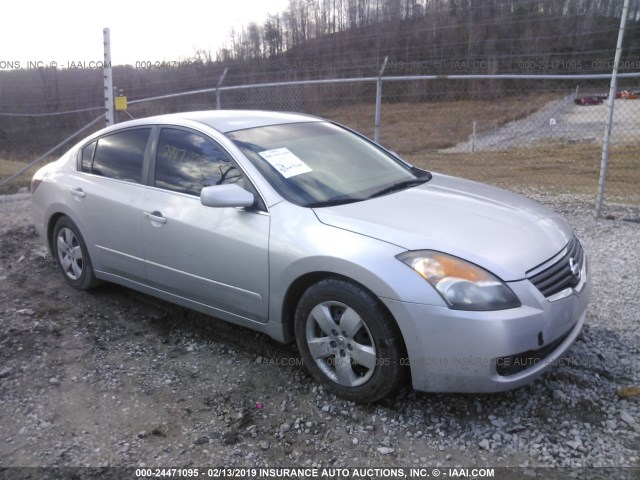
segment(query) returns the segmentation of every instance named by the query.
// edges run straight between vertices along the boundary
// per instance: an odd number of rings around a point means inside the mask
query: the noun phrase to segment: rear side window
[[[137,183],[141,183],[144,157],[151,129],[147,128],[128,130],[112,134],[98,139],[93,158],[91,173],[105,177],[123,180]],[[83,170],[85,153],[83,148]]]
[[[208,186],[240,182],[242,186],[243,178],[240,171],[231,160],[230,156],[217,144],[211,140],[197,133],[173,128],[162,128],[159,138],[155,166],[155,187],[198,196],[203,187]]]

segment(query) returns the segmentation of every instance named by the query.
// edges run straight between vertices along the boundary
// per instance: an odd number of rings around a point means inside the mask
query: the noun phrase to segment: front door
[[[150,187],[145,191],[142,231],[146,270],[149,284],[166,292],[235,316],[266,322],[268,313],[268,248],[270,216],[260,209],[224,208],[205,207],[200,202],[199,193],[204,186],[231,183],[247,186],[247,180],[228,154],[216,143],[198,132],[177,128],[164,128],[160,131]]]

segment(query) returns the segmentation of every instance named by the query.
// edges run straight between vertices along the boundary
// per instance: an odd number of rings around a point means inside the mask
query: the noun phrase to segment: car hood
[[[365,201],[337,206],[313,209],[322,223],[394,244],[408,250],[436,250],[463,258],[487,269],[506,282],[525,278],[525,272],[539,265],[561,251],[573,235],[572,230],[560,216],[533,201],[512,193],[486,185],[435,173],[432,180],[420,186]]]

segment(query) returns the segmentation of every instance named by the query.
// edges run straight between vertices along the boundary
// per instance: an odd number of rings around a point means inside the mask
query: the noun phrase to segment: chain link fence
[[[579,194],[596,199],[608,103],[609,80],[605,78],[574,78],[545,80],[485,78],[428,79],[394,78],[386,81],[383,76],[380,133],[380,143],[418,166],[526,192],[534,190],[543,194]],[[354,81],[324,81],[226,87],[192,94],[135,102],[128,112],[136,118],[154,114],[215,108],[218,103],[223,109],[256,109],[303,112],[332,119],[374,138],[376,105],[376,77]],[[616,98],[605,197],[607,202],[640,206],[640,102],[634,92],[640,89],[640,81],[633,77],[620,82],[620,98]]]
[[[54,160],[85,136],[105,126],[104,115],[104,107],[97,107],[46,113],[0,113],[0,193],[11,193],[27,186],[33,173],[43,164]]]
[[[380,108],[380,143],[413,163],[427,169],[464,177],[520,191],[547,194],[578,194],[596,200],[608,104],[609,79],[605,77],[554,79],[470,77],[403,77],[381,78],[382,94]],[[118,121],[173,112],[216,109],[252,109],[301,112],[329,118],[361,132],[371,138],[375,137],[376,97],[376,77],[361,79],[346,79],[223,87],[130,101],[127,112],[118,112]],[[619,79],[620,98],[616,98],[605,197],[607,203],[640,206],[640,100],[634,92],[640,89],[640,74]],[[51,124],[65,123],[65,131],[73,132],[78,125],[95,117],[96,111],[82,111],[52,117],[0,118],[3,135],[0,151],[2,158],[14,159],[39,153],[59,141],[63,134],[58,130],[55,139],[48,136]]]
[[[104,112],[104,107],[97,107],[65,111],[59,111],[47,113],[0,113],[0,156],[5,159],[22,160],[41,153],[69,136]],[[98,126],[104,127],[104,123]]]
[[[532,83],[524,80],[506,82],[501,85],[491,80],[450,80],[456,85],[457,97],[449,87],[436,97],[443,100],[430,100],[416,93],[418,88],[412,81],[395,84],[397,94],[387,99],[382,108],[381,142],[423,167],[523,191],[532,190],[543,193],[572,193],[596,197],[603,150],[603,141],[608,109],[606,95],[610,87],[607,80],[579,82],[573,80]],[[607,202],[640,205],[640,100],[617,98],[609,154],[609,167],[605,193]]]

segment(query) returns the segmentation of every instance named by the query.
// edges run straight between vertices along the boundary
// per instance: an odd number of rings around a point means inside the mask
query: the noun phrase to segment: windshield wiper
[[[341,205],[351,203],[358,202],[363,200],[363,198],[338,196],[334,198],[322,201],[315,202],[307,204],[306,207],[311,208],[317,208],[324,207]]]
[[[369,198],[373,198],[397,191],[405,189],[411,187],[423,184],[429,180],[429,178],[418,178],[416,179],[406,180],[398,182],[386,187],[381,190],[370,195]]]

